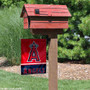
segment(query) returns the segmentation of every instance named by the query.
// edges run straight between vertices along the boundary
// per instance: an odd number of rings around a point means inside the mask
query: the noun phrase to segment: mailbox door
[[[60,17],[62,18],[58,17],[34,17],[36,16],[30,18],[30,29],[63,29],[68,28],[68,18],[66,17],[67,18]]]

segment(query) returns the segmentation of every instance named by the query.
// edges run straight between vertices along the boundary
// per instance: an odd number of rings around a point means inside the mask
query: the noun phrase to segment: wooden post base
[[[58,85],[57,72],[57,46],[58,48],[57,41],[57,35],[50,35],[49,38],[50,36],[49,50],[49,57],[48,55],[49,59],[49,90],[58,90]]]

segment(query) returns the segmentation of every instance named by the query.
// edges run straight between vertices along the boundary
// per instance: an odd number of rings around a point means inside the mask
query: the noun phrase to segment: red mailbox
[[[57,34],[61,34],[63,31],[63,29],[67,29],[68,27],[68,18],[72,16],[71,15],[69,11],[68,10],[66,5],[46,5],[42,4],[44,5],[38,4],[24,4],[22,11],[21,16],[24,20],[24,29],[29,29],[30,27],[30,32],[31,30],[32,34],[35,34],[48,35],[50,39],[49,45],[49,49],[48,53],[49,53],[48,57],[49,61],[49,90],[57,90],[58,88],[57,69],[57,55],[58,55],[57,51],[58,47],[57,38]]]
[[[71,15],[68,10],[66,5],[46,5],[42,4],[44,5],[38,4],[24,4],[21,15],[22,18],[23,16],[24,22],[24,29],[29,29],[30,27],[30,31],[34,34],[37,34],[48,35],[52,33],[54,34],[58,34],[62,33],[63,29],[69,28],[68,27],[68,17],[71,17]]]

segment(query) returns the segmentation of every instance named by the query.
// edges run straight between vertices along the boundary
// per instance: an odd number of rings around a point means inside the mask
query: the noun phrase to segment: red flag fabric
[[[40,73],[38,74],[42,73],[46,73],[46,39],[21,39],[21,72],[22,76],[24,74],[37,74]]]

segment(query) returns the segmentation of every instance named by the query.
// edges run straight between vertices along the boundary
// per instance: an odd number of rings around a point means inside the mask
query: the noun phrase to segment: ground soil
[[[88,64],[78,64],[64,63],[58,63],[58,79],[61,79],[59,80],[64,79],[79,80],[90,80],[90,65]],[[21,69],[20,65],[18,66],[6,66],[8,65],[4,66],[6,65],[4,64],[6,60],[6,58],[2,57],[0,57],[0,69],[3,70],[8,71],[6,72],[11,72],[19,74],[21,74]],[[40,77],[47,78],[48,78],[48,71],[49,73],[48,68],[48,59],[47,61],[47,73],[45,74],[35,74],[30,76]]]

